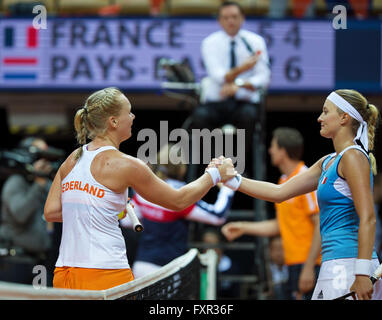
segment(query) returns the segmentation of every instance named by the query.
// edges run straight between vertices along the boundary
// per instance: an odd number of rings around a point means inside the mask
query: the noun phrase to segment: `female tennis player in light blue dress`
[[[359,92],[352,90],[337,90],[329,95],[324,103],[323,110],[318,120],[321,125],[320,133],[323,137],[332,139],[335,152],[320,159],[306,171],[280,185],[248,179],[237,176],[225,183],[230,187],[253,197],[274,202],[281,202],[293,197],[316,190],[320,211],[320,222],[322,257],[322,265],[312,299],[333,299],[353,291],[359,300],[382,299],[382,285],[380,280],[373,286],[369,277],[379,264],[374,248],[375,226],[376,220],[372,194],[373,177],[376,173],[375,158],[371,152],[374,146],[374,137],[379,113],[377,108],[369,103]]]

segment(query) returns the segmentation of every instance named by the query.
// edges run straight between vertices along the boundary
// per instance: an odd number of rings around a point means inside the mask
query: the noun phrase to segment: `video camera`
[[[0,176],[5,178],[12,174],[22,174],[43,177],[53,179],[61,164],[65,155],[63,150],[51,147],[45,150],[42,150],[32,145],[27,147],[22,147],[10,150],[6,150],[0,151]],[[47,173],[39,172],[34,170],[33,163],[39,159],[45,159],[49,161],[52,167],[51,172]]]
[[[181,61],[181,62],[166,58],[161,58],[158,63],[158,68],[164,70],[163,77],[169,82],[190,83],[194,83],[195,79],[194,75],[187,61]]]

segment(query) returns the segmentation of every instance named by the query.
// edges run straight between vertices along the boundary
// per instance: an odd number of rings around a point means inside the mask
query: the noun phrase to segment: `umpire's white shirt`
[[[224,76],[230,69],[231,57],[230,53],[231,49],[231,40],[235,41],[236,66],[241,65],[246,59],[250,57],[252,53],[250,50],[254,52],[261,50],[261,57],[254,67],[246,72],[239,75],[237,78],[248,81],[256,88],[269,86],[271,72],[269,66],[269,60],[266,45],[264,40],[261,36],[249,31],[241,29],[235,37],[232,37],[223,31],[218,31],[210,35],[203,40],[201,46],[201,53],[204,65],[206,69],[208,77],[202,83],[202,100],[207,102],[212,101],[220,101],[224,99],[220,96],[220,91],[224,81]],[[255,103],[259,102],[260,96],[258,91],[251,91],[240,87],[235,96],[236,99],[245,100]],[[245,42],[252,48],[248,48]]]

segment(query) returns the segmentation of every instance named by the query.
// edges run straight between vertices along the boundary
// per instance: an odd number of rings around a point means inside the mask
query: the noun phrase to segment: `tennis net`
[[[175,259],[155,272],[127,283],[105,290],[80,290],[48,288],[38,288],[30,285],[14,284],[6,282],[0,282],[0,299],[45,300],[144,300],[182,300],[215,299],[216,265],[217,259],[216,254],[212,249],[203,254],[199,253],[198,250],[193,248],[182,256]]]

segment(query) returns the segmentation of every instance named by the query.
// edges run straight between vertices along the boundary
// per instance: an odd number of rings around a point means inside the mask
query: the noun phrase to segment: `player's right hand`
[[[218,166],[218,169],[221,177],[221,181],[224,182],[234,177],[238,174],[233,165],[232,160],[231,158],[221,158],[220,156],[219,160],[221,160],[221,165]]]
[[[369,277],[364,275],[356,275],[355,280],[353,284],[350,289],[350,291],[355,292],[358,300],[370,300],[372,296],[373,290],[373,285]]]

